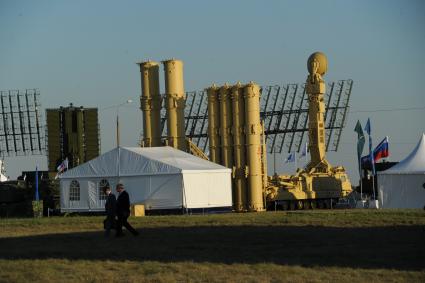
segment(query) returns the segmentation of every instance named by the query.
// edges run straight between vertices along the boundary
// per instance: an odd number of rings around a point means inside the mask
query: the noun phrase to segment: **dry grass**
[[[425,212],[418,210],[389,211],[357,210],[335,210],[331,211],[319,211],[181,216],[161,216],[129,219],[140,232],[142,236],[104,239],[102,232],[102,217],[61,217],[38,219],[0,219],[0,282],[190,282],[328,282],[332,281],[351,282],[425,282]]]
[[[0,282],[25,282],[32,281],[49,283],[60,282],[385,282],[424,282],[425,277],[422,272],[414,271],[405,271],[381,269],[360,269],[333,267],[307,267],[280,265],[267,263],[249,264],[228,264],[181,262],[173,262],[167,263],[151,261],[140,262],[136,261],[90,261],[84,260],[74,261],[57,259],[57,260],[48,259],[46,260],[20,260],[18,265],[12,261],[0,260],[0,264],[2,268]]]

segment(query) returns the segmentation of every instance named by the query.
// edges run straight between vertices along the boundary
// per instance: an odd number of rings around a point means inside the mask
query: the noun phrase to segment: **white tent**
[[[4,160],[0,159],[0,182],[4,182],[9,180],[9,179],[5,174],[4,164]]]
[[[115,185],[119,182],[123,183],[130,196],[131,203],[144,204],[147,210],[153,209],[202,208],[228,207],[232,206],[231,185],[231,170],[222,166],[170,147],[132,148],[118,147],[92,160],[67,171],[60,176],[61,211],[67,212],[76,211],[104,211],[105,196],[102,189],[107,182],[115,193]]]
[[[378,173],[379,199],[383,208],[425,208],[425,134],[423,134],[421,139],[413,151],[403,160],[389,169]]]

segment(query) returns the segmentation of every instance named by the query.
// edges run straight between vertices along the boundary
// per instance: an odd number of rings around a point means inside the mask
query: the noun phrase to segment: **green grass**
[[[0,282],[215,282],[328,282],[332,281],[351,282],[425,282],[425,213],[420,210],[324,210],[314,211],[178,216],[154,216],[139,218],[130,218],[130,222],[141,232],[141,236],[104,239],[102,228],[102,217],[60,217],[36,219],[0,219]]]

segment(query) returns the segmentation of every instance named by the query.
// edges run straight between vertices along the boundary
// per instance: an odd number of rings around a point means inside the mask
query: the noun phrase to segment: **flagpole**
[[[372,182],[373,188],[373,199],[374,201],[376,197],[375,190],[375,175],[373,171],[372,174],[372,180],[373,184]]]
[[[371,127],[370,118],[368,118],[367,123],[365,129],[369,136],[369,157],[371,162],[372,170],[372,181],[373,195],[373,199],[375,199],[375,169],[374,158],[372,148],[372,144]]]
[[[363,173],[362,172],[362,168],[361,161],[359,161],[359,174],[360,182],[361,196],[361,200],[363,200],[362,190],[363,184],[362,186],[363,181],[362,183],[363,178],[362,177]]]
[[[370,156],[372,168],[372,181],[373,195],[373,199],[374,201],[376,196],[375,193],[375,166],[373,152],[371,149],[372,147],[372,139],[371,134],[369,134],[370,152]]]

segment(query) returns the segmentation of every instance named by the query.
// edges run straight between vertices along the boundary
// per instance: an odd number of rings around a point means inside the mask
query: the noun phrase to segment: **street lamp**
[[[120,139],[119,122],[119,108],[122,106],[129,104],[133,102],[131,99],[128,99],[127,101],[116,106],[117,108],[116,125],[116,135],[117,147],[119,147],[120,143]]]

